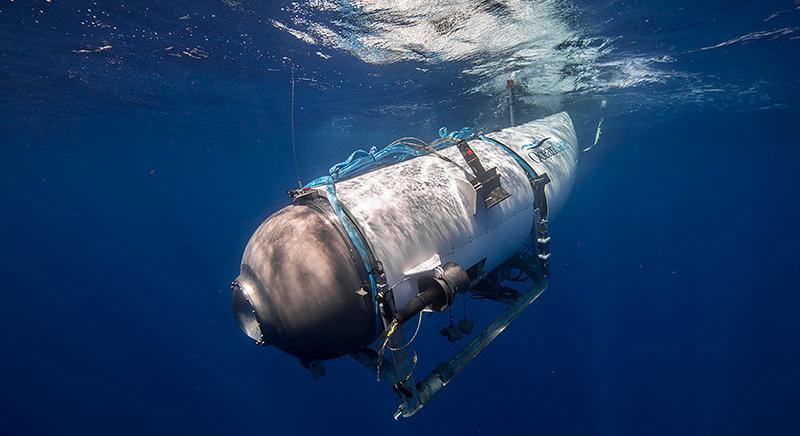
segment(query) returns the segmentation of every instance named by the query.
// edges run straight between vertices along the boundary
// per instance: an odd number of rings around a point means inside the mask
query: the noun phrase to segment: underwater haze
[[[474,435],[800,435],[800,294],[798,285],[800,129],[800,0],[642,0],[258,1],[236,0],[157,1],[1,0],[0,7],[0,275],[3,279],[0,324],[0,434],[161,435],[351,435],[355,434]],[[518,124],[564,110],[572,116],[582,152],[571,196],[551,224],[551,276],[545,293],[419,414],[395,422],[396,395],[349,357],[326,362],[327,375],[316,382],[296,359],[270,347],[258,347],[242,333],[231,315],[230,281],[238,275],[242,251],[252,233],[267,216],[290,203],[285,191],[297,185],[291,149],[292,74],[295,78],[295,132],[299,176],[307,183],[356,150],[382,146],[402,136],[436,139],[439,127],[495,130],[509,126],[509,78],[515,82],[514,109]],[[425,316],[419,365],[434,367],[452,347],[438,335],[448,316]],[[473,301],[468,310],[483,315]]]

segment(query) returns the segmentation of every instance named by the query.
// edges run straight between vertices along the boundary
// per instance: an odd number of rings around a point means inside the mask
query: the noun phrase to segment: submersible
[[[549,237],[548,223],[565,201],[572,185],[578,152],[575,130],[569,115],[565,112],[491,133],[456,132],[431,143],[405,137],[385,149],[354,153],[350,159],[331,168],[331,174],[291,193],[292,203],[271,215],[258,227],[245,247],[240,274],[232,284],[234,316],[245,334],[261,345],[273,346],[300,359],[305,366],[314,368],[320,361],[350,355],[368,366],[380,368],[402,401],[396,416],[410,416],[418,410],[540,294],[548,271]],[[443,311],[468,292],[508,304],[508,310],[453,357],[419,382],[414,380],[400,325],[421,311]],[[508,270],[521,270],[536,284],[528,294],[504,285]],[[389,344],[391,359],[382,355]]]

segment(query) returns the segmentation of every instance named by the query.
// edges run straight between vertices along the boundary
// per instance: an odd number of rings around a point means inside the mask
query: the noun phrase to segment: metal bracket
[[[288,189],[287,192],[288,197],[294,201],[296,201],[304,198],[311,199],[316,198],[320,196],[319,192],[315,189],[307,187],[295,189]]]
[[[551,180],[549,176],[545,173],[532,181],[534,192],[534,224],[533,237],[536,249],[536,253],[545,276],[549,275],[550,244],[548,213],[548,207],[545,192],[545,187]]]
[[[475,190],[482,198],[487,209],[493,207],[511,196],[501,185],[500,178],[496,168],[492,168],[485,170],[478,157],[466,141],[461,139],[457,142],[457,146],[462,156],[473,172],[475,176],[470,182]]]

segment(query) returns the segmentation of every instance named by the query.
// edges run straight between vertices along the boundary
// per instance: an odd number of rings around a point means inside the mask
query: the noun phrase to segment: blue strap
[[[504,144],[487,136],[483,135],[479,135],[479,138],[485,141],[496,145],[509,154],[524,170],[527,174],[530,180],[532,181],[538,178],[538,176],[535,171],[526,161],[510,148]]]
[[[474,136],[472,129],[465,127],[459,130],[454,131],[449,133],[446,127],[441,127],[438,131],[440,138],[447,138],[462,139],[466,140]]]
[[[370,283],[370,288],[375,316],[378,317],[377,292],[377,285],[372,266],[370,253],[365,243],[357,229],[352,226],[338,199],[336,194],[335,183],[332,177],[326,177],[326,195],[329,202],[352,243],[355,247],[367,272]]]
[[[345,161],[336,164],[329,169],[329,175],[325,176],[319,177],[306,184],[305,187],[313,187],[322,185],[327,183],[329,178],[335,181],[343,180],[365,172],[374,168],[401,162],[408,159],[428,153],[427,151],[418,149],[404,144],[394,144],[378,151],[376,147],[371,147],[369,151],[359,150],[354,151]]]
[[[319,186],[328,183],[328,179],[332,178],[334,182],[350,178],[376,168],[397,163],[419,156],[429,154],[432,150],[413,147],[401,142],[397,142],[379,150],[375,147],[371,147],[369,151],[361,150],[354,151],[346,160],[336,164],[329,169],[329,175],[316,178],[304,186],[308,188]],[[438,131],[441,138],[449,139],[452,141],[443,141],[433,146],[436,151],[455,143],[457,139],[469,139],[474,136],[473,131],[467,127],[448,133],[447,128],[443,127]]]

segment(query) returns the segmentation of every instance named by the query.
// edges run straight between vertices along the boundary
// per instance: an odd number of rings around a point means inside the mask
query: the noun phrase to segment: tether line
[[[297,155],[296,151],[295,130],[295,71],[294,64],[291,62],[291,120],[290,124],[291,132],[291,143],[294,165],[297,181],[298,189],[302,189],[303,186],[300,178]]]

